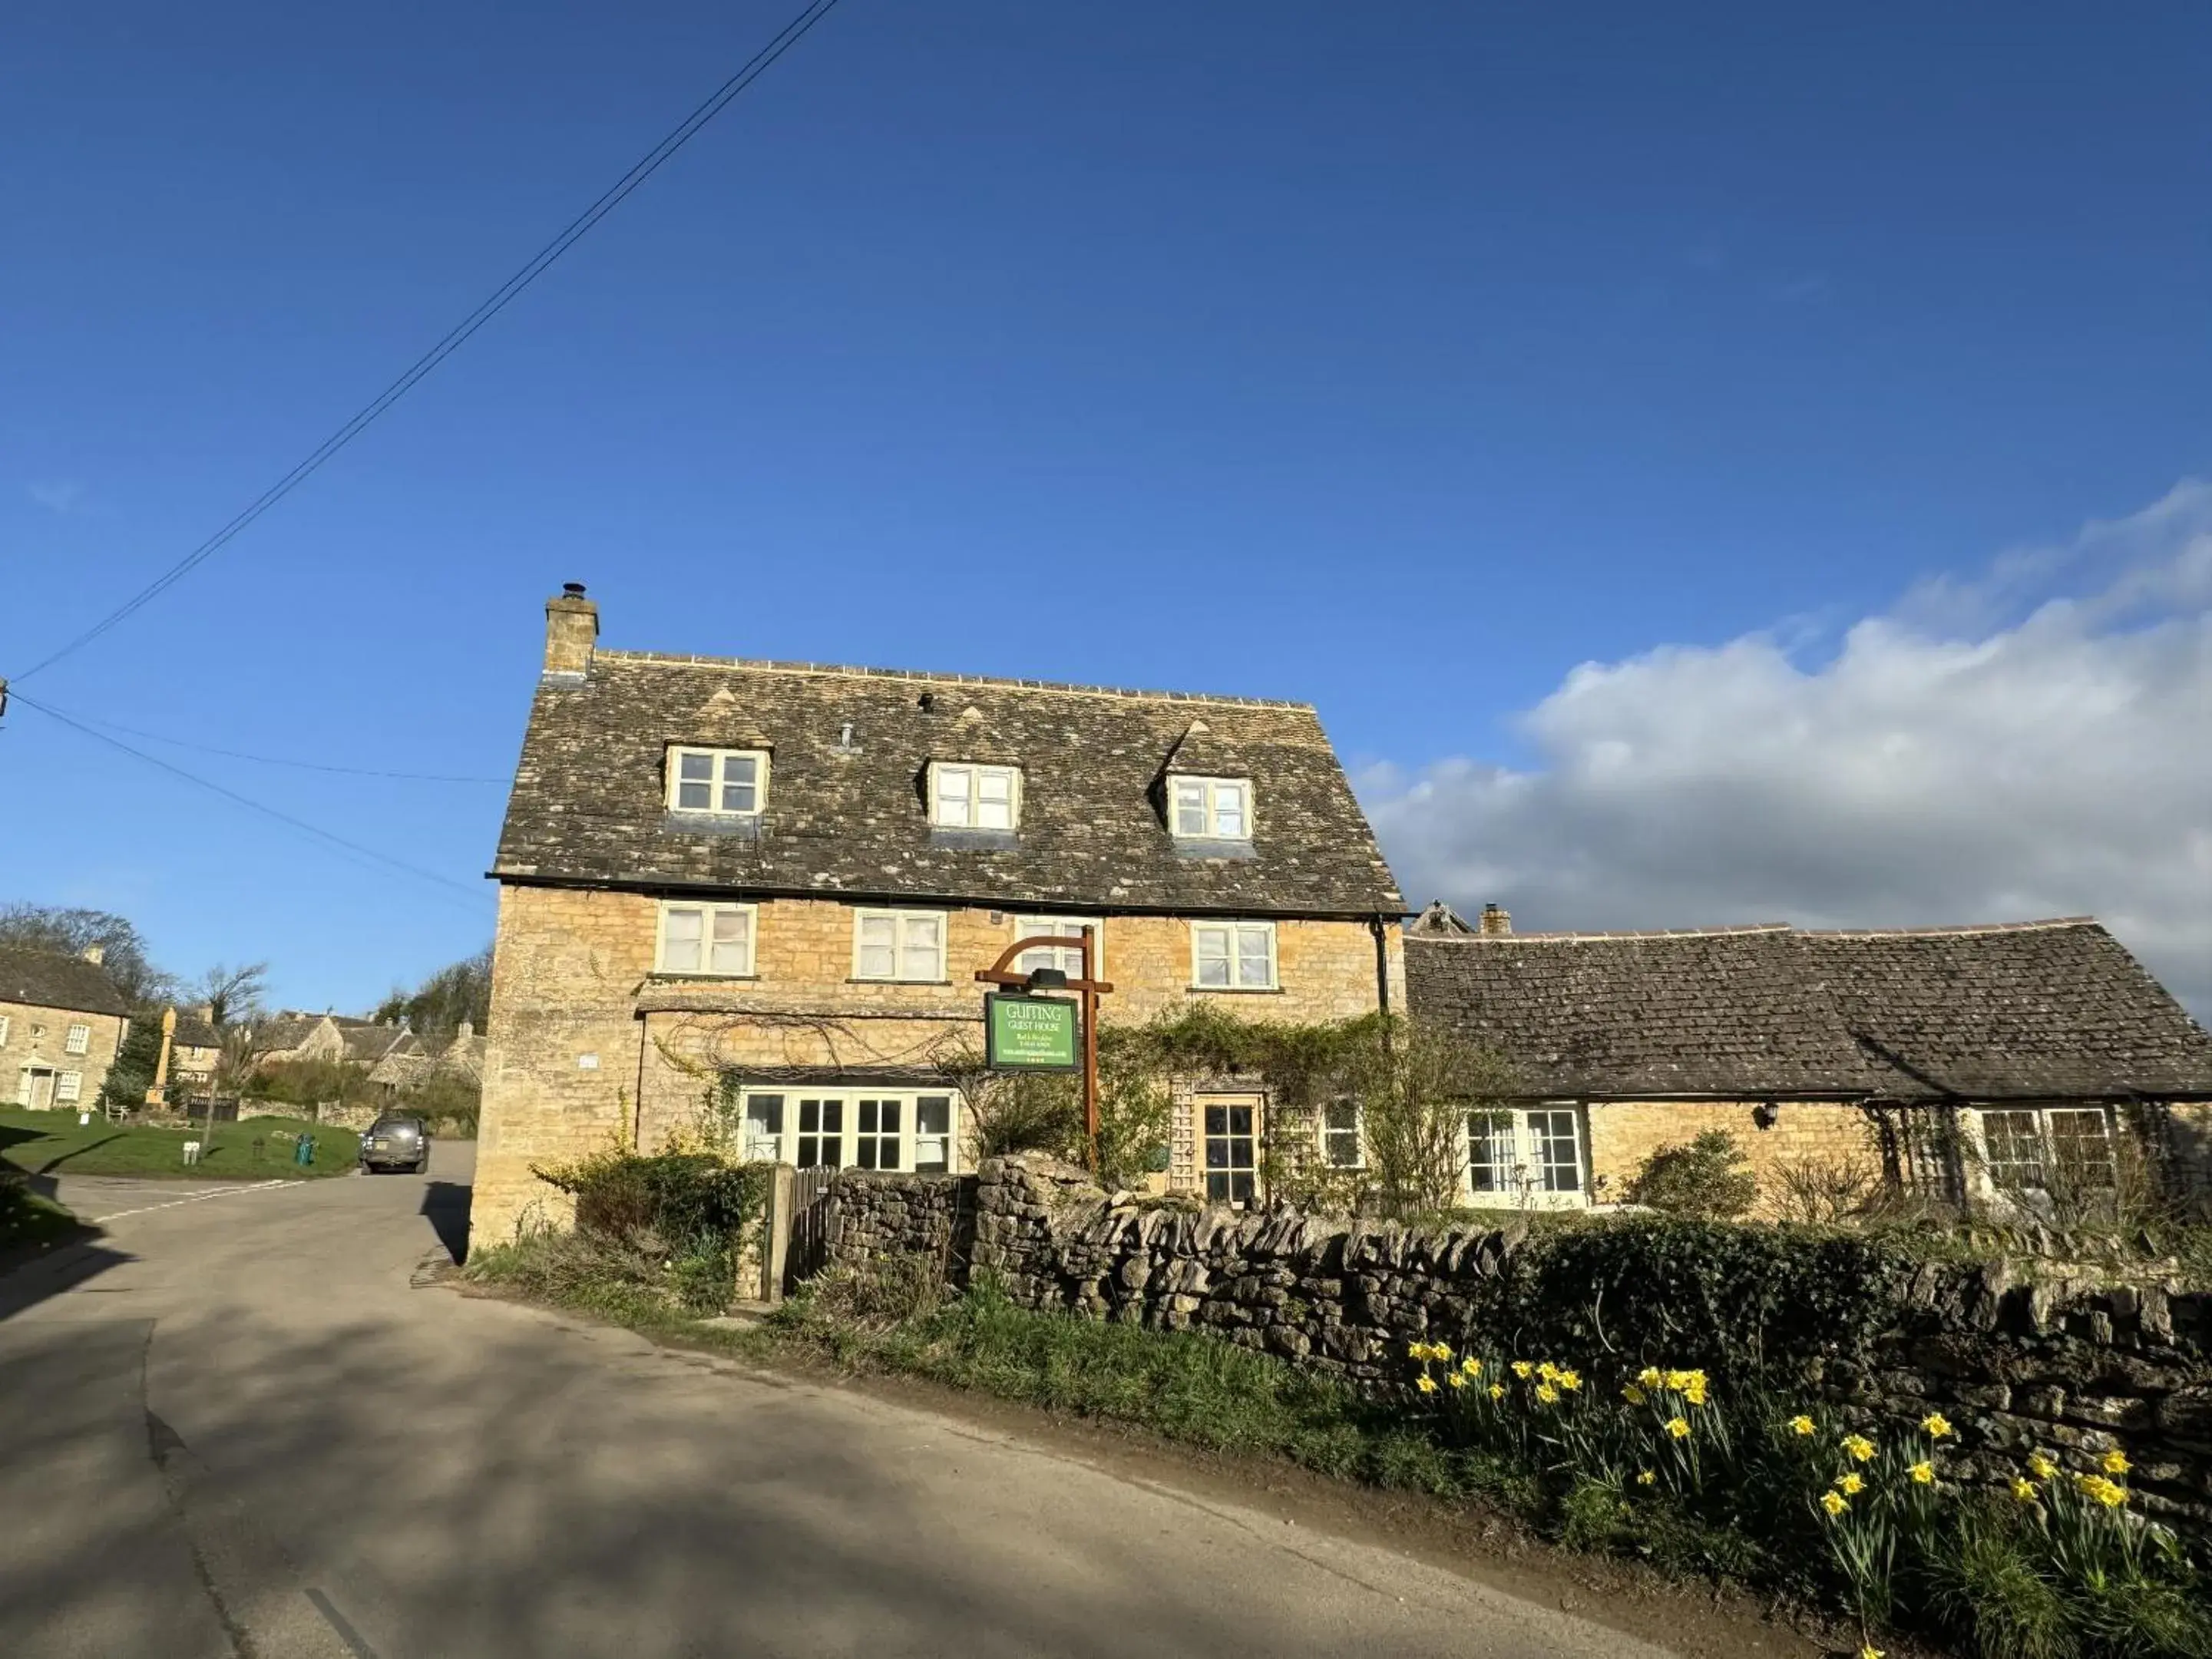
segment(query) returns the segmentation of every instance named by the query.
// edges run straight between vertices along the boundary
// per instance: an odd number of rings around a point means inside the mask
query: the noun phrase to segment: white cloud
[[[1857,622],[1829,659],[1808,665],[1772,635],[1751,635],[1716,647],[1665,646],[1622,663],[1581,665],[1521,722],[1541,763],[1526,772],[1450,758],[1413,775],[1383,766],[1362,775],[1360,790],[1412,902],[1503,902],[1524,928],[1637,927],[1778,920],[1826,926],[1931,924],[2094,913],[2203,1018],[2212,1009],[2212,483],[2190,483],[2130,519],[2089,526],[2072,544],[2003,556],[1978,580],[1923,583],[1888,613]]]
[[[35,504],[58,514],[66,514],[76,509],[82,502],[86,495],[86,489],[80,482],[62,480],[47,482],[33,482],[26,486],[27,494]]]

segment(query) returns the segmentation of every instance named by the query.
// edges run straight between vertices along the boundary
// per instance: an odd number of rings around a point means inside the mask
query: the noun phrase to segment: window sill
[[[757,982],[761,977],[757,973],[737,974],[718,974],[657,969],[648,975],[649,979],[689,983],[703,981],[722,983]]]
[[[868,977],[851,975],[844,982],[849,985],[874,985],[931,987],[944,988],[955,982],[946,978],[921,980],[908,979]]]
[[[1227,987],[1192,985],[1187,988],[1193,994],[1201,994],[1210,995],[1243,995],[1262,996],[1284,994],[1284,988],[1279,986],[1262,987]]]

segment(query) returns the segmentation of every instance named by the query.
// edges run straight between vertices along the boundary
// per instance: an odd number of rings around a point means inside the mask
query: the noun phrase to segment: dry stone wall
[[[1407,1344],[1431,1340],[1494,1351],[1511,1345],[1485,1322],[1502,1304],[1526,1240],[1524,1229],[1438,1232],[1279,1212],[1182,1208],[1110,1200],[1080,1170],[1038,1157],[989,1160],[975,1176],[843,1176],[832,1186],[831,1261],[856,1267],[916,1253],[939,1261],[954,1285],[987,1273],[1023,1306],[1212,1334],[1382,1394],[1406,1386]],[[1862,1426],[1904,1425],[1941,1410],[1960,1430],[1959,1469],[1993,1484],[2008,1479],[2031,1449],[2040,1448],[2086,1471],[2111,1449],[2127,1453],[2138,1507],[2186,1529],[2212,1536],[2212,1293],[2016,1275],[2009,1267],[1927,1264],[1905,1277],[1871,1340],[1850,1350],[1790,1356],[1808,1395],[1822,1395]],[[1603,1373],[1604,1354],[1559,1353],[1547,1356]]]

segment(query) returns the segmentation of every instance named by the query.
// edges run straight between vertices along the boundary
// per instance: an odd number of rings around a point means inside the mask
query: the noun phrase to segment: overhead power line
[[[309,477],[519,295],[820,21],[838,0],[812,0],[783,28],[535,255],[373,399],[295,466],[192,550],[100,620],[14,678],[18,684],[91,643],[182,580]]]
[[[350,767],[252,753],[179,738],[80,714],[72,717],[82,724],[198,752],[257,763],[335,775],[384,780],[505,786],[512,783],[512,777],[430,774]],[[60,716],[63,712],[44,704],[40,711]]]
[[[380,852],[203,777],[106,734],[16,690],[12,700],[102,744],[325,843],[358,864],[362,860],[469,896],[477,902],[466,908],[481,914],[482,889]]]

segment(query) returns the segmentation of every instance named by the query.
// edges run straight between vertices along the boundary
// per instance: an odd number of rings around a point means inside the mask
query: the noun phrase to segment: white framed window
[[[868,1096],[858,1099],[853,1163],[860,1169],[896,1170],[903,1167],[901,1158],[902,1099],[896,1097]]]
[[[952,1169],[952,1097],[947,1094],[916,1096],[915,1103],[915,1136],[912,1167],[916,1173],[947,1173]]]
[[[1192,923],[1193,987],[1202,989],[1270,990],[1277,988],[1276,934],[1273,922],[1241,921]]]
[[[1249,780],[1175,775],[1170,781],[1170,823],[1172,834],[1179,839],[1244,842],[1252,838],[1252,790]]]
[[[64,1042],[64,1052],[72,1055],[82,1055],[88,1052],[91,1028],[88,1024],[72,1024],[67,1030]]]
[[[668,751],[666,805],[676,813],[740,816],[758,814],[763,808],[767,789],[769,756],[763,750],[672,746]]]
[[[785,1120],[785,1096],[779,1093],[747,1095],[744,1103],[743,1156],[748,1160],[773,1162],[781,1160]]]
[[[0,1047],[6,1046],[10,1033],[11,1019],[9,1016],[0,1014]]]
[[[1254,1097],[1233,1097],[1197,1102],[1202,1121],[1205,1191],[1209,1202],[1248,1206],[1257,1196],[1261,1103]]]
[[[2018,1108],[1977,1109],[1972,1115],[1985,1186],[1997,1193],[2042,1193],[2050,1191],[2055,1182],[2071,1190],[2112,1188],[2117,1179],[2109,1115],[2103,1108]]]
[[[1472,1111],[1468,1115],[1468,1186],[1477,1201],[1534,1206],[1572,1206],[1583,1201],[1585,1192],[1578,1111],[1571,1104],[1563,1103],[1534,1108]]]
[[[950,1092],[866,1089],[846,1091],[825,1088],[802,1093],[793,1091],[749,1092],[744,1097],[744,1155],[752,1160],[788,1162],[800,1168],[854,1168],[892,1172],[948,1173],[954,1168],[954,1097]]]
[[[660,908],[656,971],[663,974],[743,976],[753,975],[758,907],[750,904],[715,903],[684,903],[664,902]]]
[[[1359,1103],[1347,1098],[1326,1103],[1322,1109],[1320,1127],[1323,1164],[1331,1170],[1356,1170],[1364,1168],[1364,1143]]]
[[[1099,919],[1064,916],[1017,917],[1016,939],[1063,937],[1078,938],[1086,926],[1092,930],[1093,974],[1103,976],[1103,926]],[[1025,974],[1048,966],[1059,969],[1072,980],[1080,977],[1082,951],[1076,946],[1042,946],[1023,952],[1015,961],[1014,969]]]
[[[938,762],[931,765],[931,822],[937,827],[990,830],[1012,830],[1017,827],[1019,815],[1021,776],[1014,767]]]
[[[945,915],[939,912],[865,910],[855,912],[854,975],[856,979],[942,983],[945,978]]]
[[[75,1102],[80,1099],[82,1086],[82,1073],[75,1071],[64,1071],[58,1074],[55,1088],[55,1097],[58,1102]]]

